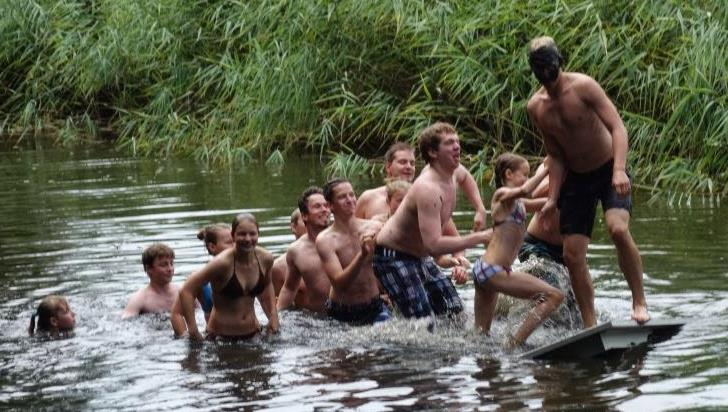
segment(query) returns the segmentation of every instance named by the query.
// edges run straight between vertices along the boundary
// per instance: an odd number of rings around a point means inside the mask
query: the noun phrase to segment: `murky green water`
[[[3,150],[0,157],[0,409],[74,409],[152,410],[169,409],[272,409],[451,410],[596,409],[651,410],[728,408],[728,371],[725,352],[728,347],[728,249],[728,209],[693,198],[691,206],[647,205],[644,196],[637,196],[632,230],[642,250],[646,271],[646,290],[653,317],[691,319],[686,328],[671,340],[620,357],[584,362],[550,362],[523,360],[498,349],[504,326],[497,322],[491,339],[471,331],[442,328],[430,334],[420,322],[397,320],[376,328],[354,328],[295,312],[282,313],[282,334],[274,340],[241,344],[191,344],[183,339],[173,339],[167,320],[153,315],[122,323],[118,318],[129,294],[147,281],[139,260],[142,249],[156,240],[168,243],[177,251],[175,282],[179,282],[209,259],[195,235],[198,228],[212,222],[229,221],[236,212],[253,211],[261,223],[261,244],[278,255],[293,238],[287,228],[288,216],[299,193],[308,185],[323,183],[322,167],[318,159],[289,159],[282,171],[254,165],[242,170],[209,170],[189,160],[154,161],[123,157],[107,149],[55,150]],[[628,319],[630,296],[602,226],[598,226],[589,255],[601,319]],[[26,331],[30,315],[41,297],[51,293],[67,295],[78,318],[74,338],[43,342],[30,339]],[[462,201],[457,218],[460,227],[468,227],[472,216]],[[473,286],[468,284],[459,289],[472,315]],[[556,337],[539,330],[531,342],[548,343]],[[360,191],[375,183],[365,177],[356,182]],[[474,249],[468,255],[473,259],[483,251]]]

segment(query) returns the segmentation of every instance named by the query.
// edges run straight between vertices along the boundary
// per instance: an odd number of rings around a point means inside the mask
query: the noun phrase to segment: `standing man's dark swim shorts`
[[[615,208],[624,209],[631,212],[631,195],[620,197],[612,186],[613,160],[610,160],[597,169],[584,173],[568,172],[561,188],[558,204],[560,211],[560,229],[562,234],[582,234],[590,238],[596,213],[597,202],[601,200],[603,212]]]

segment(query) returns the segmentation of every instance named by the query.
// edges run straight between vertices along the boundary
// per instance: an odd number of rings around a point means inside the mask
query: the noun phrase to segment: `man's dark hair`
[[[344,178],[336,177],[330,180],[324,185],[323,190],[323,194],[328,203],[332,203],[334,194],[334,188],[338,185],[342,183],[347,183],[350,181]]]
[[[437,122],[423,129],[418,138],[418,146],[420,154],[425,162],[429,164],[431,160],[429,153],[429,150],[437,150],[441,141],[443,136],[447,134],[452,134],[456,133],[455,127],[448,123],[442,122]]]
[[[298,208],[302,214],[306,215],[309,213],[308,204],[308,198],[315,194],[322,194],[323,196],[323,191],[320,187],[316,186],[312,186],[304,190],[298,200]]]

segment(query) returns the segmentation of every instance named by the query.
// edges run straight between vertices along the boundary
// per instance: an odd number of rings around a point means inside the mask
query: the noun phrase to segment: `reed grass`
[[[524,52],[529,39],[546,33],[556,38],[567,57],[567,69],[587,73],[598,80],[618,106],[630,133],[630,163],[637,182],[659,191],[686,191],[719,195],[728,193],[728,51],[728,13],[722,5],[699,1],[557,1],[551,2],[390,0],[384,1],[264,0],[138,0],[133,2],[106,0],[6,0],[0,3],[0,129],[6,138],[20,139],[55,128],[59,143],[69,144],[79,132],[94,135],[109,128],[118,134],[118,145],[136,155],[154,156],[187,155],[209,163],[244,163],[259,158],[276,167],[292,152],[306,151],[330,157],[329,170],[338,174],[372,172],[362,158],[379,156],[392,141],[414,141],[419,130],[436,119],[456,123],[475,175],[486,177],[492,157],[508,149],[534,156],[543,155],[542,142],[526,116],[525,103],[538,86],[529,71]]]

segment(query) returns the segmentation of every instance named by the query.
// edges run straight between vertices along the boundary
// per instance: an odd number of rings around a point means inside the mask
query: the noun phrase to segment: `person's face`
[[[315,193],[307,198],[308,213],[304,215],[305,223],[315,228],[322,229],[328,226],[330,211],[329,205],[322,194]],[[304,226],[304,234],[306,230]]]
[[[414,181],[415,173],[415,155],[413,150],[399,150],[394,153],[394,157],[391,163],[387,163],[385,166],[385,171],[388,177],[401,179],[410,182]]]
[[[67,303],[60,305],[53,318],[54,320],[54,326],[63,331],[72,330],[75,326],[75,313],[72,311]]]
[[[529,56],[529,64],[534,75],[542,85],[549,85],[556,81],[561,70],[561,66],[562,58],[556,49],[544,47],[531,54],[533,55]]]
[[[391,197],[388,202],[389,209],[390,213],[390,215],[394,214],[400,205],[404,198],[407,192],[406,190],[397,190]]]
[[[522,162],[517,168],[513,169],[507,169],[506,174],[505,184],[510,187],[517,187],[522,185],[526,182],[529,177],[530,173],[530,167],[528,162]]]
[[[154,260],[151,266],[147,268],[147,273],[152,283],[163,285],[170,283],[174,274],[174,263],[173,258],[164,256],[157,256]]]
[[[250,251],[254,250],[257,244],[259,235],[258,228],[254,222],[246,219],[239,222],[233,234],[233,239],[236,247],[241,251]]]
[[[209,244],[208,248],[211,255],[214,256],[229,248],[233,247],[234,244],[232,236],[230,232],[226,230],[221,230],[217,232],[217,238],[216,242]]]
[[[291,230],[295,237],[297,239],[306,234],[308,232],[307,231],[304,220],[302,215],[299,215],[297,219],[290,225]]]
[[[450,134],[447,134],[442,137],[437,150],[432,157],[437,159],[440,164],[453,170],[459,166],[460,162],[460,152],[459,137],[455,132]]]
[[[330,207],[334,214],[335,215],[353,215],[356,207],[356,197],[352,185],[348,182],[344,182],[337,185],[333,188],[333,198]]]

